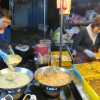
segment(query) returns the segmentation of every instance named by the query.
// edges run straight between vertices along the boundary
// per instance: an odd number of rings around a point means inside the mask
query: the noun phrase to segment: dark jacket
[[[76,37],[75,35],[73,46],[75,50],[76,49],[78,51],[82,52],[85,50],[83,49],[88,49],[93,51],[96,50],[97,52],[100,47],[100,35],[99,33],[96,39],[95,44],[93,44],[93,43],[86,29],[86,28],[82,30],[81,30],[79,34],[78,33]]]

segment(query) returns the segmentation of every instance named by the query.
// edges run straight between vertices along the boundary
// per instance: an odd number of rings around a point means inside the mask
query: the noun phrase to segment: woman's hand
[[[98,52],[100,52],[100,48],[99,47]]]
[[[88,49],[85,49],[84,52],[89,58],[95,58],[96,56],[96,54],[92,51]]]

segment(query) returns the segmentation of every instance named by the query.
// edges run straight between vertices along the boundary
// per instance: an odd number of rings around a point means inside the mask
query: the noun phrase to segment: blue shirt
[[[6,29],[3,34],[0,34],[0,49],[4,51],[4,52],[8,52],[8,44],[11,43],[11,35],[12,31],[11,27],[10,27],[6,28]],[[2,58],[0,56],[0,62]]]
[[[0,42],[4,42],[2,41],[9,43],[11,42],[11,34],[12,32],[11,27],[10,27],[6,28],[6,29],[3,34],[0,34]]]

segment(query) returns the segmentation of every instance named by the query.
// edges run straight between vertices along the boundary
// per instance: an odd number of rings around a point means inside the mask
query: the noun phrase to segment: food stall
[[[57,0],[57,9],[59,10],[60,22],[60,31],[58,44],[55,47],[50,39],[46,39],[46,21],[45,22],[46,12],[46,4],[45,6],[46,1],[45,0],[43,1],[44,5],[44,14],[43,12],[44,17],[44,21],[42,39],[39,39],[38,43],[36,43],[33,45],[26,45],[26,43],[25,42],[16,44],[13,43],[13,44],[9,46],[9,53],[5,53],[4,51],[0,51],[0,55],[5,63],[7,68],[0,70],[0,81],[1,79],[0,86],[0,100],[9,100],[7,99],[14,100],[100,100],[100,85],[99,87],[100,79],[100,53],[96,53],[96,58],[88,62],[82,63],[81,62],[77,63],[74,61],[79,58],[80,60],[81,56],[75,56],[73,55],[69,44],[65,43],[63,45],[63,36],[62,38],[63,32],[64,17],[66,14],[68,18],[69,17],[71,8],[71,0],[65,1],[67,0]],[[12,12],[15,11],[13,10],[15,9],[11,8]],[[26,39],[29,40],[29,39],[26,35]],[[12,15],[13,18],[16,15]],[[68,24],[70,23],[65,23]]]

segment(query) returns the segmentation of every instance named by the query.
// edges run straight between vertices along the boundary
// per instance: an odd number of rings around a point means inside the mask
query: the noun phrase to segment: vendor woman
[[[8,17],[4,14],[4,12],[0,11],[0,49],[3,50],[4,52],[8,52],[8,47],[11,41],[11,33],[12,32],[10,27],[11,21],[8,16]],[[1,65],[2,60],[0,56],[0,66],[2,66],[3,63]],[[0,68],[1,68],[1,67]]]
[[[0,11],[0,42],[3,42],[1,41],[10,43],[11,29],[10,27],[11,21],[8,17],[4,15],[2,11]]]
[[[73,47],[74,45],[74,48],[77,52],[76,56],[77,54],[77,56],[75,60],[76,60],[76,63],[80,63],[86,60],[91,60],[89,59],[95,58],[95,52],[100,52],[100,33],[99,35],[100,31],[100,15],[97,15],[94,20],[93,23],[89,24],[85,29],[81,30],[79,34],[75,37]],[[83,54],[85,55],[80,55]]]

